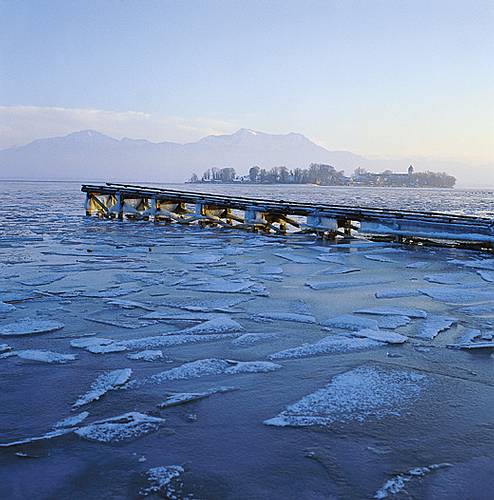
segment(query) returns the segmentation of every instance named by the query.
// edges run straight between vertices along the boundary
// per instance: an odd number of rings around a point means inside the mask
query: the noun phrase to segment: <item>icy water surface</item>
[[[494,485],[494,341],[494,260],[488,254],[459,250],[396,246],[356,240],[349,244],[324,244],[310,236],[268,237],[239,232],[138,222],[118,222],[84,218],[78,183],[3,183],[0,188],[0,498],[118,498],[277,499],[376,498],[489,499]],[[491,209],[492,192],[399,190],[261,187],[234,187],[227,191],[266,197],[488,214]]]

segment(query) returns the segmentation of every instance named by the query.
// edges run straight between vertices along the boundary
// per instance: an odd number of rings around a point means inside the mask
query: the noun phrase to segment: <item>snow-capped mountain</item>
[[[247,129],[241,129],[232,134],[205,137],[196,142],[185,144],[170,142],[154,143],[146,140],[124,139],[118,140],[95,131],[89,130],[77,132],[65,136],[37,140],[25,145],[0,151],[0,179],[101,180],[181,182],[189,178],[194,172],[200,174],[208,168],[232,166],[240,173],[246,173],[251,166],[256,165],[266,168],[283,165],[289,168],[306,167],[312,162],[323,162],[348,171],[364,164],[366,160],[358,155],[343,151],[330,151],[314,143],[301,134],[274,135]]]

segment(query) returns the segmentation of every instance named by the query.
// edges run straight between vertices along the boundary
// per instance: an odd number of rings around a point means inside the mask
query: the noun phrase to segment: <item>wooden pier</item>
[[[324,238],[351,237],[359,234],[369,237],[405,242],[424,242],[481,248],[491,250],[494,246],[494,220],[488,218],[432,212],[400,210],[280,201],[158,188],[129,184],[106,183],[102,185],[83,185],[81,190],[86,193],[86,216],[96,215],[103,218],[163,221],[184,224],[196,223],[202,226],[218,226],[267,233],[286,234],[293,231],[313,233]]]

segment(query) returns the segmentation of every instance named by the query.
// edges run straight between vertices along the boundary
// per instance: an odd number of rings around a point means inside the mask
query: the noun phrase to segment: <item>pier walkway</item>
[[[491,250],[494,246],[494,220],[487,218],[443,213],[320,204],[270,200],[246,197],[176,190],[128,184],[107,183],[100,185],[84,184],[81,189],[86,195],[86,216],[97,215],[104,218],[150,220],[188,224],[197,223],[204,226],[218,226],[270,233],[284,234],[295,231],[314,233],[324,238],[351,237],[358,234],[397,241],[436,242]]]

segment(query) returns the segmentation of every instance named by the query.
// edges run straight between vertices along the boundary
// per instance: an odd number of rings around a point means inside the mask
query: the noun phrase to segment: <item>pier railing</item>
[[[177,190],[128,184],[107,183],[102,185],[83,185],[81,190],[86,193],[86,215],[97,215],[104,218],[150,220],[189,224],[196,223],[203,226],[218,226],[270,233],[284,234],[295,231],[311,232],[325,238],[350,237],[359,233],[364,235],[403,241],[407,240],[445,242],[474,246],[491,249],[494,243],[494,221],[489,218],[433,212],[337,205],[274,200]]]

